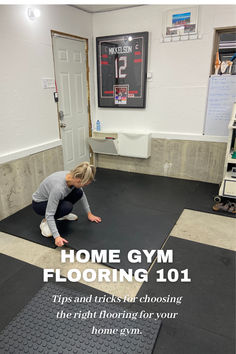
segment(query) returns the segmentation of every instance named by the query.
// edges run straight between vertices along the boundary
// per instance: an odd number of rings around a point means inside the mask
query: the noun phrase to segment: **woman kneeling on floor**
[[[85,194],[82,188],[94,181],[96,170],[95,166],[91,165],[87,162],[83,162],[71,171],[62,171],[56,172],[44,179],[37,190],[32,197],[32,204],[33,208],[36,213],[45,217],[42,221],[40,225],[42,236],[49,237],[53,236],[55,240],[55,245],[60,247],[69,242],[60,236],[56,224],[55,219],[60,220],[77,220],[78,216],[71,213],[74,204],[79,200],[81,201],[83,207],[87,214],[90,221],[98,223],[101,222],[101,218],[92,214]]]

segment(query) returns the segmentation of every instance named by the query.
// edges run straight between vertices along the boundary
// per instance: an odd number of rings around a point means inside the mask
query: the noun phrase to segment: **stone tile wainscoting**
[[[226,143],[218,142],[195,141],[189,140],[175,140],[152,138],[151,157],[147,159],[135,158],[120,156],[97,154],[97,166],[99,167],[119,170],[140,173],[179,178],[214,183],[219,183],[222,181],[224,164],[226,149]]]
[[[0,164],[0,220],[1,220],[8,216],[13,214],[31,203],[32,197],[32,193],[35,191],[42,180],[52,173],[63,169],[63,159],[62,146],[59,146],[15,160],[6,163]]]

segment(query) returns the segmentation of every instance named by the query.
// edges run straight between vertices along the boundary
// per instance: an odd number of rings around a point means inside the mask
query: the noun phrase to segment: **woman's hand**
[[[65,244],[63,243],[68,243],[68,241],[60,236],[59,236],[55,238],[55,245],[59,247],[61,247]]]
[[[88,214],[88,219],[93,222],[100,223],[101,222],[101,218],[92,214],[90,211]]]

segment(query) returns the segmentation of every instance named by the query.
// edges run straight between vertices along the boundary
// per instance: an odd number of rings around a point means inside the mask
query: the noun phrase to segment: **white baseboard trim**
[[[62,143],[61,139],[57,139],[43,144],[37,145],[22,149],[15,151],[7,153],[9,154],[0,155],[0,164],[8,162],[21,158],[52,148],[62,145]]]

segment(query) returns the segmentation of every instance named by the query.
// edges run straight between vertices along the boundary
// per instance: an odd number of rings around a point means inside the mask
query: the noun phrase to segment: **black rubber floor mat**
[[[179,298],[180,303],[178,306],[175,302],[157,303],[146,303],[145,306],[148,310],[163,312],[178,312],[178,319],[197,327],[228,338],[235,338],[235,319],[234,315],[235,303],[235,252],[220,248],[206,245],[174,237],[170,237],[166,243],[164,249],[173,250],[174,259],[174,263],[158,263],[154,265],[149,274],[149,281],[143,284],[137,296],[145,296],[146,294],[150,297],[168,297]],[[170,268],[174,268],[180,271],[188,268],[191,282],[185,283],[179,281],[175,282],[157,283],[156,280],[157,276],[156,271],[163,269],[165,276]]]
[[[211,213],[215,215],[220,215],[229,217],[234,218],[236,218],[236,214],[231,213],[227,211],[214,211],[212,208],[214,204],[216,204],[215,200],[214,202],[214,197],[218,195],[219,189],[219,185],[210,183],[198,182],[194,194],[190,194],[185,204],[185,208],[203,212]],[[226,201],[229,200],[226,198],[222,198]],[[233,199],[230,200],[233,201]]]
[[[16,315],[32,298],[36,293],[43,285],[43,270],[39,268],[16,259],[2,254],[0,254],[0,323],[0,330],[2,330]]]
[[[215,203],[214,198],[219,193],[219,185],[217,184],[188,180],[159,176],[141,174],[119,171],[102,169],[98,169],[97,177],[97,181],[86,189],[86,193],[90,200],[94,202],[94,207],[99,208],[101,201],[112,208],[113,204],[123,208],[127,205],[139,207],[145,207],[152,210],[172,213],[181,212],[184,208],[205,212],[222,215],[229,217],[235,217],[234,214],[226,212],[217,212],[213,211],[212,207]]]
[[[91,248],[85,240],[89,240],[90,244],[97,248],[109,248],[111,243],[121,246],[125,238],[126,248],[132,249],[137,239],[140,240],[141,229],[145,229],[141,236],[142,240],[156,248],[160,248],[167,235],[176,223],[178,217],[184,208],[220,214],[231,217],[236,217],[228,213],[217,213],[212,210],[213,198],[218,192],[218,185],[209,183],[133,173],[112,170],[98,169],[96,182],[84,188],[93,213],[103,217],[103,224],[98,227],[89,224],[87,220],[81,216],[80,222],[69,226],[65,224],[60,226],[64,237],[68,237],[72,246],[78,250],[81,246]],[[31,205],[0,221],[0,231],[11,234],[55,249],[54,238],[46,238],[41,235],[39,227],[42,218],[34,213]],[[80,206],[78,202],[73,210],[81,215]],[[138,241],[139,246],[143,248],[142,243]],[[117,242],[121,236],[122,242]],[[104,245],[103,238],[108,244]],[[152,234],[151,238],[145,234]],[[90,238],[92,233],[94,237]],[[121,227],[122,231],[118,232]]]
[[[154,349],[153,354],[224,354],[234,354],[235,343],[233,339],[214,333],[185,322],[177,320],[169,321],[164,320],[162,323],[161,331],[159,335]]]
[[[36,214],[33,210],[31,204],[16,213],[0,221],[0,231],[37,243],[50,248],[56,248],[53,237],[47,238],[42,236],[39,226],[42,219],[42,217]]]
[[[7,325],[32,298],[45,284],[43,281],[43,269],[19,260],[0,253],[0,327],[0,331]],[[85,297],[87,293],[95,297],[96,296],[102,297],[107,294],[84,284],[76,282],[68,282],[62,285],[73,291],[77,291],[83,293]],[[128,307],[128,303],[123,305]]]
[[[127,204],[131,207],[133,206],[158,211],[174,213],[182,211],[190,195],[194,195],[194,192],[199,182],[195,181],[178,179],[159,176],[149,175],[127,172],[102,169],[98,169],[95,183],[86,188],[86,194],[91,202],[95,209],[99,208],[101,202],[112,209],[114,205],[126,209]],[[93,204],[94,200],[96,204]]]
[[[160,328],[161,322],[154,319],[144,319],[140,318],[138,313],[122,310],[122,307],[115,304],[87,303],[73,303],[74,299],[85,295],[54,284],[48,283],[41,289],[9,325],[0,333],[0,353],[19,353],[23,352],[34,353],[76,353],[80,354],[95,353],[124,353],[128,354],[139,353],[151,354]],[[60,295],[65,298],[73,300],[62,305],[57,302],[53,302],[54,295]],[[72,314],[70,318],[57,318],[57,314],[63,312]],[[88,319],[81,319],[82,313],[87,314]],[[96,315],[89,317],[91,313]],[[107,334],[101,333],[105,330]],[[114,334],[109,334],[111,330]]]
[[[84,249],[88,250],[95,249],[116,249],[120,250],[120,263],[104,263],[111,267],[127,269],[131,268],[134,270],[141,268],[148,269],[150,265],[146,262],[144,256],[141,263],[129,263],[127,255],[129,250],[134,249],[142,250],[143,249],[159,249],[162,245],[180,216],[177,213],[173,214],[169,213],[168,215],[164,212],[158,211],[154,211],[133,206],[126,205],[126,208],[119,209],[115,205],[111,211],[108,207],[102,206],[99,209],[99,214],[102,218],[102,222],[98,224],[92,223],[88,221],[86,215],[81,215],[78,221],[74,222],[69,222],[61,221],[58,225],[59,233],[69,241],[69,246],[77,250]],[[75,211],[78,215],[80,213],[76,206]]]

